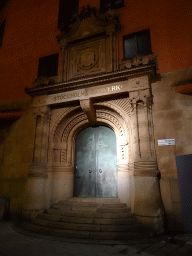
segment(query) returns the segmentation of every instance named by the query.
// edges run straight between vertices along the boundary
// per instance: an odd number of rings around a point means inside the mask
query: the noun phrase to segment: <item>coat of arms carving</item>
[[[86,52],[81,55],[79,61],[80,66],[83,67],[89,67],[93,65],[95,61],[95,53],[92,51],[88,51],[90,52]]]

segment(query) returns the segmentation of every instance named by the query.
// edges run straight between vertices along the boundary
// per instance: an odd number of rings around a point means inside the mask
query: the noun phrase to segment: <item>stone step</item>
[[[64,211],[77,211],[94,212],[125,212],[129,212],[130,210],[129,208],[125,207],[117,208],[119,207],[110,207],[102,206],[104,205],[98,207],[96,206],[86,206],[74,205],[69,206],[61,205],[53,205],[52,208]]]
[[[85,198],[71,197],[73,198],[68,198],[68,201],[79,202],[83,202],[98,203],[120,203],[120,199],[118,198]],[[59,201],[59,203],[63,202],[64,201]]]
[[[67,223],[75,223],[90,224],[107,225],[134,225],[138,223],[135,218],[114,219],[105,219],[91,218],[75,217],[67,216],[55,215],[43,213],[37,216],[37,219],[41,220],[58,221],[58,222],[61,221]]]
[[[132,213],[128,211],[129,212],[105,212],[107,213],[92,211],[94,212],[88,211],[69,211],[62,209],[48,209],[50,210],[46,210],[46,213],[54,215],[58,215],[67,216],[76,217],[93,218],[98,218],[111,219],[128,218],[133,217],[133,215]]]
[[[124,203],[114,203],[116,204],[112,203],[108,203],[106,204],[99,204],[98,207],[101,208],[122,208],[126,207],[126,204]]]
[[[70,238],[89,239],[90,235],[90,233],[89,231],[65,230],[61,229],[57,229],[41,226],[30,223],[25,222],[21,222],[20,225],[23,228],[29,231],[30,231],[47,235],[62,237],[69,238]]]
[[[126,207],[126,204],[124,203],[104,203],[88,202],[72,201],[64,200],[66,201],[61,201],[57,204],[55,204],[54,203],[53,208],[55,207],[55,208],[59,206],[76,206],[91,207],[108,208],[121,208]]]
[[[126,207],[124,208],[97,208],[97,212],[106,213],[119,213],[130,212],[130,209]]]
[[[81,212],[69,211],[54,209],[49,209],[45,211],[47,212],[46,213],[54,215],[68,216],[75,217],[93,218],[102,218],[102,213],[96,212],[83,212],[83,211]]]
[[[136,219],[132,217],[132,218],[115,219],[93,219],[93,221],[95,224],[110,225],[133,225],[138,224],[137,220]]]
[[[94,219],[92,218],[75,217],[69,216],[54,215],[50,214],[49,214],[44,213],[39,215],[38,214],[37,219],[47,220],[56,221],[60,221],[68,223],[85,223],[89,224],[94,223]]]
[[[125,203],[120,203],[119,198],[110,198],[100,199],[96,198],[92,199],[82,198],[70,198],[67,200],[61,201],[57,204],[54,204],[52,207],[31,220],[31,224],[23,221],[21,225],[27,230],[53,236],[57,236],[69,238],[108,240],[118,240],[137,239],[146,237],[146,232],[140,225]]]
[[[86,206],[90,207],[88,206],[95,206],[95,207],[99,205],[99,203],[93,202],[86,202],[76,201],[72,201],[64,200],[66,201],[61,201],[57,204],[54,205],[58,205],[73,206],[71,205],[75,206],[74,205]],[[101,205],[103,205],[102,203]]]
[[[115,219],[128,218],[133,217],[133,214],[130,212],[120,212],[118,213],[102,213],[102,218],[107,219]]]
[[[92,224],[84,224],[70,223],[60,222],[45,220],[40,220],[36,218],[32,220],[32,223],[38,225],[48,227],[60,229],[69,230],[74,230],[91,231],[100,231],[101,229],[100,225]]]
[[[60,210],[64,211],[62,210],[66,211],[64,210],[69,211],[79,211],[92,212],[96,212],[98,208],[99,207],[93,206],[78,206],[74,205],[76,206],[70,205],[72,206],[59,205],[55,205],[51,208]]]
[[[138,231],[130,231],[118,232],[120,231],[115,232],[89,231],[69,230],[60,229],[48,227],[43,226],[34,224],[33,223],[21,222],[20,225],[23,228],[29,231],[35,232],[48,235],[61,237],[70,238],[88,239],[107,240],[111,239],[112,240],[129,240],[146,238],[151,236],[152,235],[141,229]]]
[[[130,226],[124,225],[107,225],[89,224],[85,224],[69,223],[52,221],[46,220],[41,220],[36,218],[32,220],[32,223],[37,225],[54,228],[68,230],[75,230],[90,231],[94,231],[109,232],[107,231],[113,232],[128,231],[133,230],[135,231],[140,229],[140,225],[128,225]]]

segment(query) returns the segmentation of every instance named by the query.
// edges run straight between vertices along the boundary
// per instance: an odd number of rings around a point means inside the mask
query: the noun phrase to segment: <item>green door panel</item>
[[[117,179],[116,174],[117,163],[116,150],[116,138],[115,134],[110,128],[102,126],[100,126],[97,130],[96,154],[96,171],[97,185],[96,196],[102,198],[112,197],[116,197],[117,195],[116,182]]]
[[[76,139],[75,152],[75,169],[74,192],[74,197],[93,197],[104,198],[117,197],[117,168],[116,145],[116,137],[114,132],[108,127],[101,126],[93,127],[89,127],[80,132]]]

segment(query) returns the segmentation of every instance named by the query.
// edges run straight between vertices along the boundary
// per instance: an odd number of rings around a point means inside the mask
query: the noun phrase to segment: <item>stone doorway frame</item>
[[[64,197],[73,197],[74,166],[75,160],[75,140],[78,133],[85,128],[91,125],[88,119],[88,115],[78,106],[72,107],[68,114],[61,114],[58,118],[50,132],[52,134],[50,142],[49,159],[50,161],[52,159],[51,154],[52,151],[60,151],[71,152],[71,154],[66,154],[65,158],[65,163],[60,165],[49,162],[49,165],[53,176],[52,187],[52,204],[64,199]],[[119,105],[128,100],[126,95],[126,97],[118,99],[106,99],[95,103],[94,105],[97,121],[93,124],[99,125],[103,125],[111,128],[114,132],[116,136],[117,150],[117,154],[118,190],[118,194],[121,201],[126,203],[130,208],[132,200],[129,191],[131,191],[129,178],[130,174],[128,166],[128,158],[132,159],[132,150],[131,146],[132,144],[131,140],[132,136],[127,132],[132,130],[130,126],[131,122],[125,110],[121,109]],[[60,176],[60,182],[66,178],[71,186],[67,188],[67,192],[63,187],[63,191],[61,194],[61,184],[57,184]],[[131,111],[131,105],[127,108]],[[62,149],[62,143],[66,145]],[[60,193],[56,188],[60,187]]]
[[[26,188],[26,200],[24,203],[24,211],[32,212],[42,210],[49,208],[52,203],[57,202],[55,198],[49,198],[55,193],[53,187],[56,180],[62,182],[60,174],[65,173],[63,176],[68,187],[66,191],[61,195],[68,197],[72,197],[72,193],[64,193],[67,191],[72,191],[74,171],[72,163],[74,163],[74,140],[76,132],[88,124],[95,122],[100,122],[112,128],[115,132],[117,137],[118,149],[118,154],[124,155],[124,159],[118,162],[118,188],[119,197],[122,202],[126,202],[141,223],[161,232],[163,231],[164,213],[159,186],[159,170],[158,172],[154,146],[153,128],[152,117],[152,98],[148,73],[152,72],[151,67],[144,67],[142,72],[132,79],[133,74],[128,70],[122,71],[122,75],[121,80],[113,74],[109,75],[104,84],[101,76],[102,86],[98,85],[99,80],[90,81],[91,85],[95,82],[95,87],[83,84],[83,88],[62,93],[53,94],[54,86],[49,89],[52,94],[40,96],[34,98],[32,107],[34,111],[34,147],[31,168],[30,166],[29,179]],[[71,158],[69,154],[65,154],[65,171],[61,172],[62,166],[56,166],[52,163],[50,155],[54,149],[64,150],[66,152],[71,152]],[[49,134],[56,134],[60,136],[60,141],[65,137],[65,148],[54,148],[55,144],[54,140],[49,138]],[[81,102],[72,109],[63,110],[64,102],[71,102]],[[128,183],[122,185],[119,179],[123,182],[130,179],[124,177],[131,177],[133,187],[129,193],[130,187]],[[57,116],[53,116],[53,109],[59,106],[63,106]],[[47,94],[39,88],[32,90],[32,95],[38,92]],[[118,140],[122,131],[125,137],[122,141]],[[120,99],[122,95],[128,95],[123,103]],[[108,97],[115,102],[107,102],[103,97]],[[109,84],[109,77],[114,82]],[[132,194],[133,196],[127,198],[127,194]],[[119,80],[118,84],[113,79]],[[120,96],[117,101],[116,95]],[[125,149],[120,149],[122,145]],[[57,183],[54,187],[59,187]],[[52,119],[54,124],[51,126]],[[127,79],[130,74],[131,78]],[[103,99],[99,102],[100,97]],[[63,123],[65,127],[62,128]]]

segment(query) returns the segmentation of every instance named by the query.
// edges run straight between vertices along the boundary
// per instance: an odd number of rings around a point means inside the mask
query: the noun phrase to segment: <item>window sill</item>
[[[124,59],[120,61],[120,69],[127,68],[135,67],[143,65],[146,65],[151,63],[155,63],[157,68],[157,55],[154,53],[150,53],[152,54],[144,55],[136,55],[133,57],[129,59]]]

